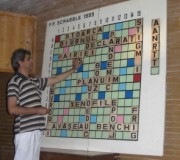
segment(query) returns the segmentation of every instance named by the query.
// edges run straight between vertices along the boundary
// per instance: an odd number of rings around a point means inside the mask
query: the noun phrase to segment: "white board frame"
[[[47,73],[51,67],[49,60],[52,55],[51,44],[52,44],[51,39],[55,37],[58,34],[62,34],[62,27],[66,28],[75,24],[76,28],[75,30],[70,29],[65,33],[74,32],[79,30],[77,24],[81,23],[80,30],[82,30],[83,23],[88,24],[98,19],[98,23],[90,26],[86,25],[85,29],[108,24],[139,18],[143,18],[143,58],[142,71],[141,90],[139,124],[139,134],[138,141],[112,140],[78,139],[80,138],[61,138],[43,137],[42,150],[59,152],[67,150],[70,153],[75,153],[80,154],[79,150],[86,153],[84,154],[89,154],[91,151],[93,154],[106,153],[115,153],[134,154],[151,155],[162,156],[164,148],[164,136],[165,114],[166,85],[166,50],[167,28],[167,0],[158,0],[154,1],[150,0],[132,0],[126,2],[120,3],[97,9],[65,17],[63,17],[53,20],[47,22],[47,26],[45,43],[45,47],[43,63],[42,76],[44,77],[51,76]],[[157,75],[150,75],[151,57],[151,23],[152,19],[156,19],[160,19],[160,73]],[[43,94],[42,103],[44,106],[48,101],[48,87]],[[74,16],[77,20],[70,22],[63,22],[64,19],[67,19]],[[94,13],[94,16],[90,18],[82,18],[89,13]],[[108,23],[104,22],[107,17],[110,19]],[[113,16],[117,18],[112,22],[111,18]],[[131,13],[134,13],[134,17],[130,17]],[[78,21],[78,16],[83,17]],[[63,24],[57,25],[58,21]],[[102,22],[99,25],[101,18]]]

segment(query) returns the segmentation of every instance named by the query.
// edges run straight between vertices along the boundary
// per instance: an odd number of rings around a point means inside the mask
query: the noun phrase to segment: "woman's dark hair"
[[[31,55],[31,52],[30,51],[25,49],[19,48],[20,49],[16,49],[12,54],[11,61],[11,65],[15,72],[17,72],[20,66],[19,63],[19,61],[24,61],[25,57],[25,55]]]

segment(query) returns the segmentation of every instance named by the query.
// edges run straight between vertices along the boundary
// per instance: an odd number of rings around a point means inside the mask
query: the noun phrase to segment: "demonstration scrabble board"
[[[85,149],[93,151],[93,147],[95,143],[101,141],[105,144],[110,144],[123,143],[125,147],[134,142],[138,144],[149,145],[143,142],[146,134],[150,134],[153,140],[152,130],[155,125],[152,121],[153,119],[158,120],[160,116],[164,117],[165,93],[165,53],[161,48],[165,42],[160,43],[161,35],[165,30],[164,17],[158,13],[151,17],[146,16],[146,12],[143,8],[135,7],[133,3],[141,2],[141,0],[137,1],[118,4],[57,19],[47,22],[47,28],[43,70],[43,76],[55,76],[67,71],[72,68],[72,60],[77,59],[83,64],[74,73],[65,80],[48,88],[43,95],[43,103],[51,109],[51,113],[47,117],[47,129],[44,136],[45,141],[48,140],[46,146],[53,141],[65,144],[65,148],[72,149],[79,143],[83,142]],[[100,149],[94,149],[102,152],[106,151],[113,152],[113,147],[108,150],[101,146]],[[132,10],[126,9],[119,10],[123,5],[127,6],[132,4]],[[160,127],[161,132],[160,136],[163,136],[163,128]],[[150,5],[154,5],[150,0],[146,0]],[[147,131],[140,131],[148,126]],[[162,89],[162,92],[156,90],[158,87]],[[68,140],[75,142],[72,146]],[[157,107],[161,108],[158,114]],[[153,93],[155,96],[157,91],[157,97],[153,97]],[[127,149],[122,153],[128,153]],[[152,117],[147,118],[150,113]],[[112,9],[112,13],[108,12]],[[133,152],[130,148],[129,152]]]

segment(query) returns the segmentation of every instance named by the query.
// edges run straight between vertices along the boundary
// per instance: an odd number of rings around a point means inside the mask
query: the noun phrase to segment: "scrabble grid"
[[[59,35],[55,36],[54,48],[52,64],[52,76],[63,73],[72,67],[72,58],[79,58],[83,62],[79,69],[64,81],[61,82],[51,87],[50,92],[50,105],[52,108],[52,112],[47,121],[47,137],[80,138],[126,140],[138,140],[139,115],[140,99],[141,88],[142,48],[137,47],[138,45],[142,46],[143,41],[142,37],[143,33],[143,24],[139,25],[137,19],[106,25],[90,29],[72,33]],[[138,40],[137,36],[141,37]]]

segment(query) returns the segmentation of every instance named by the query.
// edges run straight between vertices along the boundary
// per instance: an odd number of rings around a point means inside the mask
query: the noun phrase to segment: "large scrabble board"
[[[162,34],[166,28],[164,18],[165,14],[163,9],[163,16],[160,12],[150,16],[146,14],[147,10],[137,6],[135,7],[134,3],[144,3],[140,0],[114,5],[53,20],[48,22],[47,28],[43,72],[43,76],[52,77],[67,71],[72,68],[72,63],[73,59],[77,59],[83,64],[74,73],[65,80],[48,88],[43,95],[43,104],[51,109],[51,113],[47,117],[47,130],[45,131],[44,138],[48,147],[48,143],[59,142],[65,144],[63,149],[73,149],[76,144],[83,142],[81,150],[85,147],[89,150],[113,152],[113,147],[104,150],[102,146],[98,149],[90,145],[92,141],[93,146],[99,139],[104,144],[114,145],[119,142],[123,143],[125,147],[132,143],[142,144],[146,145],[148,140],[144,140],[149,135],[156,140],[152,143],[157,143],[156,139],[163,135],[163,125],[159,127],[161,133],[155,137],[152,136],[154,126],[158,132],[158,126],[164,123],[163,119],[164,115],[165,99],[165,61],[166,57],[162,47],[165,42]],[[149,114],[153,116],[156,122],[161,119],[161,124],[156,124],[152,123],[153,118],[148,117]],[[150,0],[145,1],[150,5],[154,6]],[[126,11],[128,5],[132,5],[132,11],[128,7]],[[128,150],[124,149],[123,153],[128,153]],[[68,139],[73,142],[72,146]],[[114,11],[109,14],[109,10]],[[119,150],[116,145],[115,150]],[[130,148],[129,153],[133,152]],[[163,138],[160,143],[163,144]],[[121,147],[122,143],[117,145]],[[123,8],[120,12],[119,8]],[[161,92],[157,88],[162,89]]]

